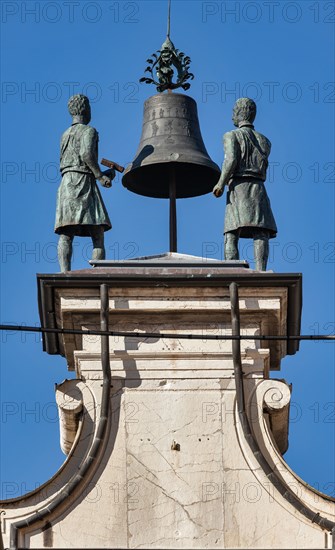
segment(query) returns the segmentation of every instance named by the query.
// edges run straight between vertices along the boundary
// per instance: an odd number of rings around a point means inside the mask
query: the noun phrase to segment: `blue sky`
[[[179,1],[172,2],[172,39],[176,46],[191,57],[195,78],[188,93],[197,101],[203,139],[214,162],[222,164],[222,134],[232,128],[231,112],[234,101],[241,96],[251,96],[258,104],[256,128],[270,138],[272,145],[267,187],[279,230],[277,238],[271,242],[269,270],[303,273],[303,302],[302,333],[335,333],[334,296],[334,179],[334,4],[324,1]],[[57,237],[53,233],[56,193],[59,182],[58,165],[60,136],[70,123],[66,102],[72,93],[86,93],[92,102],[92,124],[100,133],[100,155],[125,165],[134,158],[141,131],[143,103],[156,89],[138,83],[150,54],[160,47],[165,38],[167,1],[103,1],[94,2],[5,1],[1,3],[2,38],[1,59],[2,87],[1,116],[1,323],[38,324],[36,273],[58,272],[56,256]],[[20,495],[46,481],[65,460],[59,448],[57,413],[54,398],[54,384],[69,376],[64,359],[43,353],[39,335],[12,332],[2,334],[1,353],[2,447],[1,484],[3,499]],[[335,496],[334,379],[334,343],[306,341],[297,355],[284,359],[279,376],[293,384],[289,450],[285,456],[289,465],[306,481],[325,493]],[[107,257],[118,259],[168,251],[168,201],[137,196],[124,189],[118,177],[111,190],[101,190],[113,224],[113,230],[106,234]],[[225,200],[208,196],[178,201],[178,252],[222,259],[222,234]],[[74,250],[73,269],[85,268],[92,248],[88,239],[77,240]],[[241,258],[252,260],[251,241],[240,241]]]

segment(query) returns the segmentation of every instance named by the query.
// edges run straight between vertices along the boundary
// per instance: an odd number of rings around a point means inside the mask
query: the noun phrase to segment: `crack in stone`
[[[174,514],[174,510],[171,510],[171,511],[163,515],[155,516],[155,518],[153,519],[157,520],[157,519],[161,520],[165,518]],[[131,522],[130,521],[130,525],[136,525],[134,524],[139,523],[143,524],[143,518],[141,517]],[[141,509],[144,510],[147,508],[145,507]],[[165,526],[168,526],[166,523]],[[147,522],[150,523],[150,522],[151,521]]]
[[[179,505],[186,515],[190,522],[200,528],[204,528],[198,523],[192,519],[189,513],[185,508],[186,507],[183,507],[188,505],[184,505],[179,501],[170,496],[158,482],[156,483],[152,480],[146,478],[148,482],[152,484],[156,487],[161,490],[161,491],[168,499],[173,501],[175,504]],[[151,472],[150,472],[144,464],[136,457],[131,453],[128,453],[143,466],[146,471],[152,475],[158,480],[157,476],[156,476]]]
[[[158,478],[152,471],[148,470],[147,466],[137,457],[132,453],[129,451],[128,450],[128,454],[135,460],[140,464],[141,464],[146,471],[157,479],[158,482]],[[149,482],[150,481],[146,476],[146,478]]]
[[[170,468],[174,473],[178,479],[184,483],[190,488],[192,488],[184,479],[180,477],[174,468],[164,456],[158,449],[156,446],[155,448],[159,455],[163,458]]]

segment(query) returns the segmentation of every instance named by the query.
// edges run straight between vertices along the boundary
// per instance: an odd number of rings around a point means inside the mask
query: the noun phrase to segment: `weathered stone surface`
[[[110,363],[112,376],[111,401],[108,430],[91,470],[84,476],[78,489],[55,510],[46,523],[35,524],[34,529],[20,530],[20,547],[91,548],[317,548],[332,547],[329,534],[307,519],[280,494],[252,452],[241,426],[236,409],[236,394],[231,340],[206,340],[209,334],[231,334],[229,301],[226,287],[197,286],[187,275],[187,284],[158,288],[147,279],[145,285],[110,284],[110,330],[168,332],[202,334],[201,340],[182,339],[110,337]],[[287,344],[270,346],[253,338],[257,333],[286,334],[289,304],[289,288],[267,284],[268,276],[264,273],[264,283],[256,286],[252,278],[240,288],[241,330],[251,338],[242,342],[242,362],[246,409],[254,437],[272,470],[276,471],[288,488],[294,488],[302,502],[314,511],[334,521],[334,501],[311,489],[288,468],[278,449],[287,435],[287,411],[291,391],[283,381],[269,380],[269,368],[278,369]],[[63,489],[68,490],[84,459],[91,454],[100,419],[103,377],[101,362],[100,337],[63,335],[60,344],[71,369],[75,369],[78,380],[64,383],[58,387],[57,401],[63,412],[63,438],[71,449],[65,464],[44,487],[16,501],[3,503],[4,547],[9,546],[10,525],[52,505]],[[55,315],[58,327],[81,328],[99,328],[99,281],[95,286],[65,288],[60,284],[55,290]],[[100,271],[97,267],[94,271],[98,279]]]

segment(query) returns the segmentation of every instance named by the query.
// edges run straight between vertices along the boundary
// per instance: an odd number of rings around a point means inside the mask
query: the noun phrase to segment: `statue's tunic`
[[[98,163],[98,132],[92,127],[82,124],[75,124],[65,131],[61,139],[61,149],[60,168],[62,176],[62,180],[58,190],[55,229],[55,233],[68,233],[72,235],[90,236],[90,226],[103,226],[105,232],[111,228],[111,223],[96,182],[97,178],[102,175]]]
[[[240,237],[253,238],[255,229],[268,230],[270,238],[276,237],[277,229],[270,203],[264,184],[271,146],[270,141],[264,136],[254,130],[252,125],[245,125],[224,135],[225,163],[228,159],[231,168],[225,216],[224,233],[239,230]]]

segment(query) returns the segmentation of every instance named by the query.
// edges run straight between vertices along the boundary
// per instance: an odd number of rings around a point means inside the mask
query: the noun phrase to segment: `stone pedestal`
[[[30,548],[324,548],[332,546],[329,531],[312,522],[285,497],[251,450],[236,410],[236,392],[231,340],[223,338],[231,334],[231,308],[228,285],[233,281],[238,283],[242,334],[251,337],[241,342],[245,408],[254,438],[264,458],[289,491],[296,492],[304,507],[334,521],[334,504],[331,499],[312,490],[289,469],[281,456],[287,450],[290,389],[284,381],[269,379],[270,371],[280,370],[280,361],[287,353],[294,354],[298,349],[298,341],[258,341],[254,335],[293,335],[299,333],[301,309],[301,275],[252,272],[241,263],[235,266],[174,254],[129,262],[101,263],[93,269],[38,277],[41,320],[46,327],[99,330],[100,326],[100,284],[109,285],[109,330],[144,334],[137,336],[109,337],[111,380],[108,428],[97,443],[103,387],[103,373],[101,363],[101,337],[91,335],[44,335],[44,347],[47,352],[65,355],[69,370],[76,370],[76,380],[69,380],[57,386],[56,397],[59,408],[61,445],[68,458],[52,480],[24,498],[5,503],[3,543],[9,545],[10,526],[27,517],[29,525],[18,527],[17,538],[20,545]],[[90,467],[79,480],[74,476],[82,471],[84,460],[95,455]],[[180,339],[184,335],[201,335],[201,339]],[[164,338],[164,333],[176,334],[175,338]],[[213,335],[224,337],[217,340],[209,339]]]

